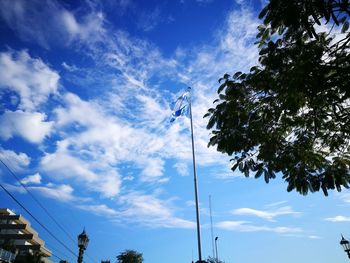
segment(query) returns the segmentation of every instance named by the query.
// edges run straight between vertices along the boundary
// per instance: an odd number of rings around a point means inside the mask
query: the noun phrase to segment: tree
[[[140,253],[134,250],[125,250],[124,252],[120,253],[117,257],[118,263],[141,263],[143,262],[143,258],[142,253]]]
[[[37,251],[30,253],[29,252],[22,255],[17,256],[15,260],[14,259],[14,263],[43,263],[45,262],[43,258],[43,254],[41,252]]]
[[[349,29],[350,7],[349,0],[300,0],[296,1],[270,0],[258,17],[264,21],[258,28],[257,41],[259,52],[259,63],[247,73],[237,72],[231,76],[226,74],[219,80],[218,97],[214,102],[214,107],[209,109],[205,117],[209,117],[207,128],[213,130],[208,146],[216,146],[218,151],[233,156],[231,168],[234,172],[237,168],[248,177],[252,172],[256,178],[263,176],[267,184],[279,172],[288,184],[287,191],[295,190],[302,194],[322,190],[326,196],[330,188],[341,191],[342,187],[348,188],[350,179],[350,36]]]
[[[207,263],[226,263],[222,261],[218,259],[219,260],[215,260],[217,259],[209,256],[207,260]]]

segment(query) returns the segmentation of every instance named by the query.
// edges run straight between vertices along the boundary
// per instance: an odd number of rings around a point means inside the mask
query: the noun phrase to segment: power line
[[[63,227],[50,213],[41,203],[35,196],[28,188],[27,186],[22,183],[22,182],[18,177],[6,163],[0,158],[0,162],[4,165],[9,172],[18,182],[27,192],[33,199],[44,211],[55,223],[67,236],[73,243],[74,244],[75,244],[75,240],[73,238]],[[96,262],[90,255],[86,253],[87,257],[88,257],[94,262]]]
[[[53,244],[48,244],[48,247],[54,251],[56,251],[56,254],[59,254],[63,257],[63,258],[61,258],[55,255],[53,256],[60,259],[60,260],[64,260],[62,259],[64,258],[66,260],[70,257],[68,256],[63,252],[61,250],[57,249],[58,248],[51,245]]]
[[[1,159],[0,157],[0,162],[5,166],[10,173],[28,193],[33,199],[45,212],[55,223],[69,238],[74,244],[75,242],[75,241],[72,237],[62,226],[62,225],[57,222],[57,221],[49,212],[39,201],[29,190],[21,181],[16,175],[9,167],[9,166],[5,164]]]
[[[59,257],[52,253],[51,256],[52,256],[60,260],[64,260],[63,259]]]
[[[44,225],[26,208],[9,192],[4,185],[0,183],[0,186],[13,200],[23,209],[41,226],[45,231],[59,243],[64,247],[73,255],[76,257],[78,256],[68,247],[60,240]]]

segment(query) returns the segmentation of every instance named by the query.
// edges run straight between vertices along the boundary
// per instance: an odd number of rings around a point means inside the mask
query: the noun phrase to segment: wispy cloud
[[[8,190],[18,192],[22,194],[26,194],[26,188],[29,192],[38,193],[43,196],[57,201],[64,202],[80,201],[89,200],[85,198],[81,198],[77,197],[73,194],[74,190],[70,185],[66,184],[59,184],[49,183],[45,185],[41,184],[42,185],[35,185],[32,183],[27,185],[25,190],[22,186],[16,185],[7,184],[5,185]]]
[[[64,62],[61,63],[62,67],[71,72],[78,71],[79,69],[78,67],[73,64],[74,65],[69,65],[68,63]]]
[[[253,216],[262,218],[271,221],[275,221],[275,218],[279,216],[286,215],[300,215],[301,213],[302,212],[297,212],[293,210],[290,206],[286,206],[273,210],[269,210],[263,211],[265,210],[259,210],[248,208],[242,208],[236,209],[232,211],[232,214],[239,215]]]
[[[74,200],[78,200],[78,198],[73,195],[73,193],[74,189],[69,185],[65,184],[58,185],[54,184],[51,184],[51,183],[44,186],[32,186],[28,187],[28,189],[35,192],[39,192],[42,195],[49,198],[57,200],[63,202],[70,202]]]
[[[73,11],[69,11],[56,1],[34,1],[30,4],[21,0],[14,4],[3,0],[0,5],[2,18],[23,40],[37,42],[45,48],[61,43],[72,46],[83,46],[84,53],[76,50],[83,57],[93,61],[93,66],[84,68],[64,61],[60,63],[74,84],[96,92],[84,98],[78,96],[60,82],[61,75],[38,58],[32,58],[27,51],[4,53],[3,69],[19,70],[21,78],[2,76],[10,89],[21,97],[17,111],[6,111],[0,118],[1,129],[0,136],[6,140],[18,135],[31,143],[43,143],[42,154],[37,167],[43,177],[54,181],[56,185],[32,188],[48,197],[60,199],[58,193],[62,191],[63,200],[74,200],[73,185],[83,185],[87,191],[96,192],[101,196],[98,204],[85,203],[78,208],[109,214],[117,222],[123,217],[138,223],[151,226],[193,228],[195,223],[176,216],[176,209],[166,197],[160,197],[150,193],[154,188],[162,186],[172,178],[165,175],[167,160],[173,160],[179,175],[187,175],[187,164],[191,159],[191,149],[188,119],[183,118],[170,126],[168,122],[171,111],[169,105],[176,97],[169,85],[180,88],[187,84],[193,86],[193,114],[197,160],[199,166],[221,166],[226,169],[229,161],[213,148],[207,148],[209,133],[206,129],[206,120],[202,118],[216,96],[217,79],[225,72],[248,67],[257,59],[257,50],[252,45],[255,36],[257,21],[249,10],[243,8],[230,14],[224,27],[215,34],[212,43],[190,48],[179,48],[174,54],[165,56],[160,49],[151,42],[131,36],[123,31],[108,28],[108,22],[98,3],[90,1],[88,11],[78,17]],[[297,213],[286,208],[278,212],[248,211],[253,215],[272,220],[278,215]],[[53,94],[57,104],[46,110],[40,108]],[[124,164],[132,164],[134,171],[133,175],[122,173]],[[137,184],[147,185],[148,193],[140,193],[135,190]],[[116,206],[108,207],[105,198],[119,200]],[[170,82],[157,81],[160,77]],[[39,4],[47,8],[37,8]],[[45,141],[49,137],[54,141]],[[150,23],[150,29],[155,25]]]
[[[279,201],[277,202],[276,202],[265,205],[265,207],[277,207],[283,204],[286,204],[288,202],[286,201]]]
[[[33,175],[30,175],[26,177],[21,180],[21,183],[25,185],[28,184],[41,184],[41,180],[42,178],[40,174],[38,173],[37,173]]]
[[[324,219],[324,220],[332,222],[350,222],[350,217],[339,215],[338,216],[327,218]]]
[[[59,77],[58,73],[49,67],[39,58],[32,58],[27,51],[21,51],[19,52],[11,51],[0,53],[0,78],[1,82],[0,86],[0,90],[8,90],[16,92],[20,97],[20,101],[18,107],[19,109],[27,111],[33,111],[38,108],[41,104],[45,103],[50,95],[57,92]]]
[[[304,231],[301,228],[297,227],[290,227],[280,226],[276,227],[264,226],[257,226],[245,221],[223,221],[216,224],[216,227],[221,229],[233,231],[244,232],[272,232],[281,234],[285,234],[300,233]]]
[[[17,153],[11,150],[4,149],[0,147],[0,159],[14,171],[17,172],[17,171],[21,171],[27,167],[30,163],[31,159],[27,154],[21,152]]]
[[[58,43],[65,45],[75,42],[90,42],[99,40],[103,32],[103,28],[104,18],[102,13],[91,11],[78,20],[73,12],[66,9],[58,2],[45,0],[41,1],[35,0],[30,2],[24,1],[17,1],[5,0],[0,2],[0,15],[10,28],[15,31],[22,40],[35,42],[45,48],[49,49],[53,45],[54,47]]]
[[[45,113],[34,112],[34,113],[22,111],[21,110],[13,111],[8,111],[6,110],[3,115],[0,116],[0,125],[2,128],[0,131],[0,136],[3,140],[7,140],[17,135],[27,140],[32,143],[40,143],[50,134],[52,130],[53,122],[47,121],[47,117]],[[29,126],[32,129],[28,129]]]
[[[189,175],[188,166],[186,163],[182,162],[180,163],[173,164],[175,165],[173,166],[181,176],[187,176]]]
[[[108,216],[112,222],[119,223],[131,222],[148,226],[154,228],[164,227],[167,228],[195,228],[195,223],[191,221],[177,217],[173,214],[171,202],[170,200],[164,201],[153,195],[145,194],[137,192],[132,192],[121,196],[118,199],[118,203],[121,208],[115,209],[103,205],[80,205],[79,208],[93,213],[100,216]]]
[[[346,203],[350,203],[350,194],[348,193],[340,193],[336,195],[342,200],[342,201]]]
[[[159,7],[156,8],[150,12],[145,13],[141,14],[138,23],[138,27],[144,31],[146,32],[151,31],[161,22],[162,22],[161,11]]]
[[[100,204],[102,205],[79,205],[77,206],[78,208],[89,212],[100,216],[104,216],[111,217],[119,215],[119,213],[115,210],[106,206],[105,204]]]
[[[311,239],[321,239],[322,237],[315,235],[309,235],[308,238]]]

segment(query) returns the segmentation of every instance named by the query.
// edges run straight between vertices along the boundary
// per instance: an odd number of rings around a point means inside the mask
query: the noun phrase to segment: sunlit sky
[[[225,0],[108,0],[102,1],[0,0],[0,158],[74,239],[85,228],[90,240],[84,262],[98,262],[105,258],[114,262],[117,255],[126,249],[132,249],[142,252],[146,263],[187,263],[198,260],[196,234],[191,143],[188,118],[182,116],[170,125],[171,104],[188,86],[192,87],[194,133],[198,178],[203,258],[213,255],[210,226],[209,199],[211,194],[214,237],[218,236],[218,256],[225,262],[311,263],[347,262],[347,258],[339,244],[341,233],[350,238],[350,193],[346,190],[340,193],[332,192],[326,197],[319,193],[302,196],[294,192],[286,193],[286,184],[279,178],[267,184],[261,179],[245,178],[241,173],[230,171],[230,158],[206,146],[210,136],[203,116],[216,97],[217,81],[224,73],[248,70],[257,60],[258,51],[254,43],[259,21],[256,17],[265,1]],[[4,166],[0,163],[0,182],[30,211],[67,246],[77,253],[77,246],[47,215]],[[0,207],[7,207],[28,218],[55,256],[51,259],[57,263],[59,258],[75,262],[77,258],[55,240],[1,189],[0,194]]]

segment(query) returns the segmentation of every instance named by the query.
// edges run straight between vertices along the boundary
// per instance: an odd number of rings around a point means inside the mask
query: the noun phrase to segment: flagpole
[[[209,200],[210,216],[211,228],[211,232],[212,246],[213,258],[215,258],[214,242],[213,226],[212,213],[211,195],[209,195]]]
[[[192,95],[191,93],[189,101],[190,119],[191,129],[192,149],[193,165],[194,179],[195,199],[196,212],[197,232],[198,250],[199,262],[202,263],[201,244],[200,226],[199,211],[198,196],[196,168],[195,158],[194,145],[193,125],[192,118],[191,96]]]

